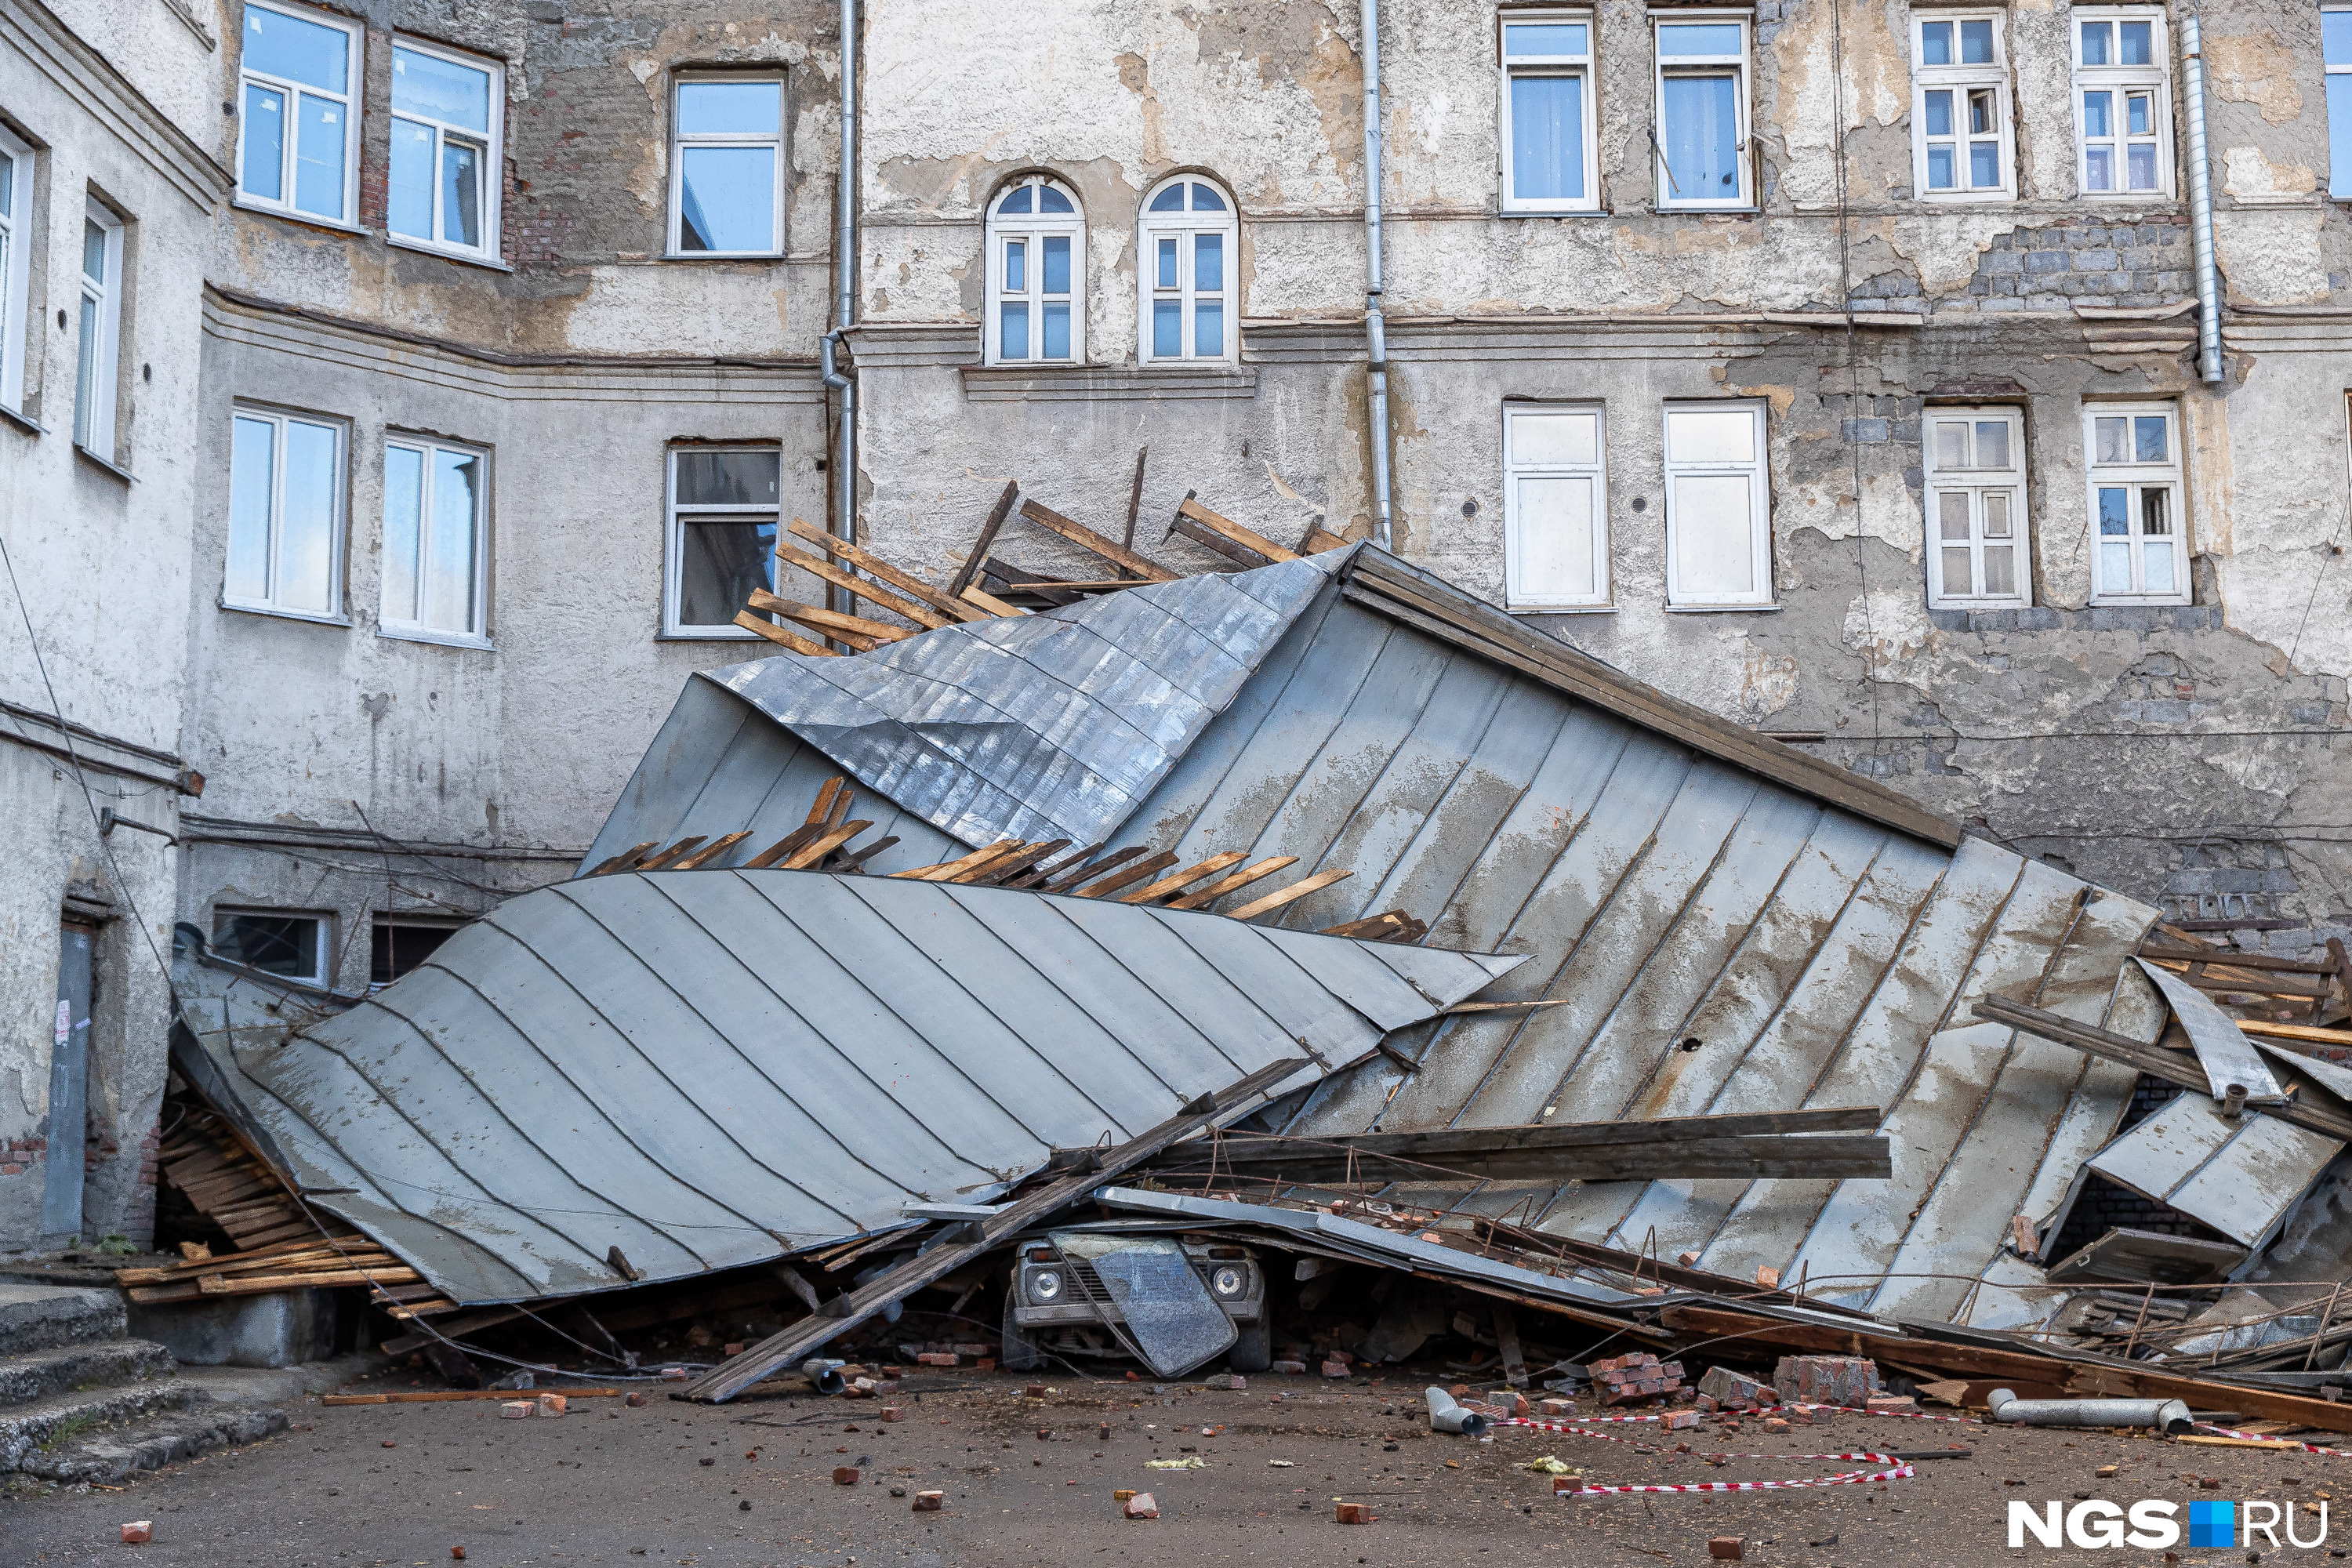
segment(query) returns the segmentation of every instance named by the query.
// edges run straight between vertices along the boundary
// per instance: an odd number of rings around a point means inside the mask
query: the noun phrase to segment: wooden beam
[[[1241,524],[1198,503],[1193,498],[1193,492],[1189,491],[1178,509],[1179,514],[1198,522],[1273,563],[1298,560],[1299,556]]]
[[[1169,1143],[1209,1123],[1224,1110],[1257,1098],[1311,1064],[1303,1058],[1284,1058],[1251,1073],[1228,1089],[1191,1102],[1176,1117],[1116,1148],[1103,1152],[1090,1168],[1074,1172],[1000,1209],[996,1217],[979,1223],[977,1238],[936,1246],[846,1294],[833,1316],[812,1315],[752,1347],[679,1390],[673,1397],[714,1402],[729,1399],[782,1366],[793,1364],[827,1342],[858,1325],[893,1303],[1003,1245],[1008,1238],[1143,1162]]]
[[[776,559],[797,566],[852,594],[928,629],[937,629],[954,623],[953,619],[924,605],[886,591],[824,559],[781,542],[775,547]]]
[[[1009,480],[988,514],[972,550],[963,564],[950,580],[946,590],[950,596],[965,596],[1009,513],[1018,491],[1017,481]]]
[[[1119,901],[1127,903],[1144,903],[1170,895],[1225,869],[1245,858],[1247,851],[1236,850],[1218,854],[1132,892],[1121,895]]]
[[[2245,953],[2228,948],[2180,944],[2152,941],[2144,942],[2137,950],[2138,955],[2154,961],[2189,962],[2252,972],[2268,970],[2311,975],[2334,973],[2334,963],[2330,961],[2313,962]]]
[[[1167,569],[1030,499],[1022,504],[1020,516],[1098,555],[1132,574],[1157,582],[1176,581],[1179,574]]]
[[[1057,593],[1078,596],[1148,585],[1143,581],[1130,578],[1104,580],[1085,580],[1019,581],[1004,583],[1007,592]]]
[[[2242,1030],[2249,1034],[2296,1040],[2319,1045],[2352,1048],[2352,1031],[2339,1028],[2325,1028],[2253,1019],[2238,1019],[2237,1023]]]
[[[1026,616],[1028,612],[988,594],[976,586],[968,586],[961,590],[961,596],[972,605],[987,612],[991,617]]]
[[[1268,559],[1180,512],[1172,520],[1165,537],[1182,536],[1222,557],[1239,569],[1247,570],[1273,563]]]
[[[1318,524],[1311,524],[1303,538],[1299,549],[1299,553],[1310,555],[1344,548],[1351,542],[1342,536],[1327,531]]]
[[[782,627],[747,609],[737,612],[733,623],[792,651],[813,657],[841,657],[835,650]]]
[[[1276,857],[1261,861],[1239,870],[1200,890],[1171,901],[1168,907],[1179,910],[1204,909],[1224,895],[1238,890],[1297,862],[1298,857]]]
[[[1125,548],[1133,549],[1135,531],[1139,516],[1149,445],[1139,447],[1131,487],[1122,542]]]
[[[920,577],[848,542],[839,540],[796,518],[788,527],[793,535],[821,545],[826,552],[919,599],[954,621],[968,622],[988,618],[972,605],[924,582]]]
[[[1316,873],[1278,891],[1226,912],[1228,918],[1244,921],[1276,910],[1308,895],[1352,876],[1351,869],[1332,868]]]
[[[1874,1132],[1641,1141],[1624,1143],[1536,1145],[1417,1156],[1313,1147],[1313,1140],[1282,1140],[1288,1148],[1269,1150],[1255,1141],[1228,1140],[1223,1150],[1213,1152],[1197,1142],[1181,1146],[1155,1163],[1154,1170],[1213,1168],[1240,1176],[1311,1185],[1459,1179],[1495,1182],[1805,1179],[1888,1179],[1893,1175],[1889,1140]],[[1190,1156],[1181,1167],[1170,1163],[1179,1152]]]
[[[754,609],[782,616],[824,631],[858,647],[862,640],[865,648],[906,639],[917,634],[904,628],[782,598],[757,588],[751,595],[751,605]]]
[[[782,862],[778,868],[795,870],[808,868],[873,825],[871,821],[858,820],[846,823],[822,833]]]

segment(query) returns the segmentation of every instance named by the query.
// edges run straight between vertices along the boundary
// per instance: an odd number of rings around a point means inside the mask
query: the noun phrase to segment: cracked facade
[[[1395,549],[1648,681],[1895,784],[1974,830],[2261,944],[2300,953],[2352,921],[2352,782],[2343,763],[2352,642],[2347,435],[2352,227],[2332,197],[2326,42],[2317,5],[2256,0],[2206,17],[2202,56],[2224,375],[2201,382],[2180,11],[2058,3],[1528,7],[1393,0],[1381,7],[1390,430],[1371,428],[1365,377],[1363,44],[1355,6],[1293,0],[980,8],[876,0],[860,17],[854,500],[864,542],[929,575],[952,569],[1007,478],[1056,510],[1116,535],[1146,446],[1138,546],[1184,570],[1216,562],[1162,526],[1186,491],[1273,539],[1370,531],[1374,444],[1392,452]],[[93,943],[80,1225],[46,1235],[138,1235],[163,1063],[164,955],[177,923],[247,937],[346,994],[503,894],[560,877],[585,846],[688,671],[744,658],[746,633],[671,636],[699,583],[739,587],[742,563],[668,512],[680,454],[747,453],[782,519],[830,515],[829,410],[816,356],[830,318],[841,49],[832,5],[370,4],[317,10],[225,0],[0,0],[0,95],[21,375],[0,392],[0,505],[40,664],[17,623],[0,669],[0,818],[14,825],[0,911],[0,1250],[38,1245],[53,1163],[60,919]],[[313,600],[238,608],[238,436],[329,441]],[[472,575],[454,618],[392,608],[423,567],[411,465],[474,497]],[[93,210],[120,236],[112,429],[81,442],[83,244]],[[772,150],[765,196],[739,181],[702,220],[735,256],[684,251],[679,174],[694,143]],[[255,158],[255,118],[310,89],[352,128],[343,160]],[[324,25],[352,41],[340,95],[251,40],[254,13]],[[1058,576],[1099,575],[1071,546],[1015,522],[996,553]],[[2102,516],[2172,565],[2108,584]],[[774,83],[771,108],[741,111],[678,96],[697,83]],[[1226,217],[1144,210],[1174,177],[1227,202]],[[1063,193],[1070,212],[988,215],[1021,187]],[[1668,419],[1760,410],[1752,462],[1727,424]],[[2011,591],[1937,602],[1953,570]],[[1957,499],[1968,566],[1937,556]],[[121,821],[101,837],[75,767]],[[1008,303],[1034,357],[1005,359]],[[471,126],[465,69],[495,84]],[[226,925],[237,910],[317,927]]]

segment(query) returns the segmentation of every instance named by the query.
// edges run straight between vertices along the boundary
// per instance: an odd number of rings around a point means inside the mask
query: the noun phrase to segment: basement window
[[[1608,606],[1611,595],[1602,409],[1599,405],[1507,405],[1504,415],[1507,605],[1512,609],[1590,609]]]
[[[2092,405],[2084,411],[2090,508],[2096,546],[2094,604],[2185,604],[2189,601],[2186,534],[2177,405],[2166,403],[2144,405]]]
[[[215,956],[301,984],[322,987],[329,984],[328,964],[331,948],[329,915],[272,910],[215,910],[212,951]]]
[[[417,968],[462,926],[460,921],[376,915],[372,920],[370,990],[385,985]]]
[[[379,632],[391,637],[487,648],[487,544],[488,455],[483,451],[396,435],[387,439],[385,451],[383,579]]]
[[[1927,199],[1996,198],[2012,196],[2010,89],[2003,49],[2001,16],[1937,15],[1914,20],[1914,102],[1915,191]]]
[[[1207,179],[1188,175],[1169,179],[1146,199],[1139,223],[1139,254],[1149,287],[1139,290],[1143,313],[1139,327],[1142,363],[1231,362],[1237,356],[1235,288],[1237,229],[1232,198]]]
[[[2031,603],[2031,574],[2028,555],[2021,417],[2016,409],[1939,407],[1929,408],[1924,423],[1928,592],[1930,606],[1958,609],[2014,608]]]
[[[1654,145],[1657,167],[1656,205],[1663,209],[1741,208],[1754,205],[1749,157],[1748,19],[1714,14],[1655,13],[1657,92]]]
[[[362,27],[357,23],[310,11],[247,1],[243,14],[237,197],[240,205],[349,225],[355,212],[358,163],[356,91],[362,78]]]
[[[2329,195],[2339,199],[2352,199],[2352,8],[2327,8],[2320,13],[2330,151]]]
[[[1074,191],[1057,180],[1034,174],[1015,181],[996,197],[987,217],[985,359],[990,363],[1074,364],[1084,362],[1085,233],[1083,215]]]
[[[1769,495],[1766,472],[1765,406],[1761,401],[1727,400],[1719,402],[1668,404],[1665,412],[1665,521],[1668,544],[1667,598],[1670,608],[1731,609],[1768,606],[1772,603]]]
[[[1591,14],[1511,11],[1500,17],[1502,207],[1506,213],[1558,213],[1599,211]]]
[[[778,75],[697,77],[680,80],[676,86],[671,156],[670,249],[673,256],[775,256],[782,252],[782,80]]]
[[[2075,16],[2074,96],[2078,133],[2078,180],[2083,195],[2162,196],[2171,192],[2172,163],[2168,98],[2169,64],[2166,18],[2161,11],[2078,12]]]
[[[695,447],[674,448],[669,455],[664,637],[745,639],[756,635],[734,624],[754,590],[773,591],[780,507],[780,449],[773,447],[738,449]]]
[[[343,428],[339,423],[240,405],[232,419],[230,502],[222,602],[225,607],[328,620],[340,617],[344,495]]]
[[[503,71],[499,66],[404,38],[394,45],[387,226],[392,237],[405,242],[469,259],[495,261],[499,252]]]

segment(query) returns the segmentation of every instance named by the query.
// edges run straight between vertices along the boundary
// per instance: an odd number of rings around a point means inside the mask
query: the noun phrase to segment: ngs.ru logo
[[[2163,1500],[2140,1500],[2126,1509],[2105,1500],[2093,1499],[2068,1507],[2053,1500],[2043,1506],[2017,1500],[2008,1504],[2008,1546],[2022,1550],[2029,1535],[2042,1547],[2168,1549],[2180,1542],[2179,1505]],[[2296,1535],[2294,1512],[2274,1501],[2252,1499],[2242,1503],[2229,1500],[2194,1500],[2189,1505],[2188,1542],[2191,1549],[2252,1547],[2259,1534],[2273,1551],[2281,1549],[2281,1529],[2288,1544],[2304,1550],[2325,1546],[2328,1535],[2327,1504],[2317,1504],[2317,1534],[2307,1541]]]

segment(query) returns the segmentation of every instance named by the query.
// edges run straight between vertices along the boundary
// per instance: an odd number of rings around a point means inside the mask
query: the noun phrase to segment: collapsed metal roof
[[[1482,988],[1517,960],[1261,928],[1217,916],[994,889],[816,872],[697,870],[607,875],[519,896],[449,940],[425,964],[354,1008],[289,1035],[218,1028],[203,1037],[208,1061],[313,1201],[385,1243],[456,1301],[486,1302],[606,1289],[639,1278],[658,1280],[762,1260],[899,1223],[908,1199],[985,1201],[1060,1147],[1122,1138],[1166,1121],[1188,1101],[1288,1058],[1309,1078],[1369,1054],[1389,1032],[1426,1019]]]

